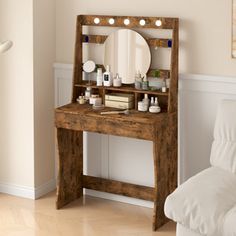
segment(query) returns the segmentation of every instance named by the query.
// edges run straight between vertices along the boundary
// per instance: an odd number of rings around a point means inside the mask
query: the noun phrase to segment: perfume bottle
[[[98,68],[97,71],[97,76],[96,80],[97,82],[97,86],[102,86],[103,85],[103,81],[102,68]]]
[[[141,89],[142,79],[140,72],[139,71],[136,75],[135,73],[135,88],[137,89]]]
[[[106,67],[106,71],[103,75],[103,85],[106,86],[112,86],[112,73],[110,72],[110,68],[108,64]]]
[[[159,106],[158,97],[155,97],[154,107],[155,106]]]
[[[149,83],[146,75],[145,75],[142,82],[142,90],[148,90],[149,86]]]
[[[153,106],[154,106],[155,101],[154,103],[154,97],[151,97],[151,100],[150,105]]]
[[[145,94],[143,100],[143,104],[144,102],[147,106],[148,108],[150,104],[150,99],[148,98],[148,94]]]
[[[88,100],[89,100],[89,99],[91,95],[91,87],[87,87],[85,91],[85,99]]]

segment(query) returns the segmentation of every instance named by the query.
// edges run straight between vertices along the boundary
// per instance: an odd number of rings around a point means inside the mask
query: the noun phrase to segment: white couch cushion
[[[213,236],[223,236],[223,224],[224,218],[227,213],[236,203],[236,176],[230,172],[224,170],[217,167],[212,167],[203,171],[191,178],[183,184],[178,187],[172,194],[167,197],[165,204],[165,213],[167,217],[181,224],[185,227],[203,235]]]
[[[235,236],[236,234],[236,204],[234,207],[229,210],[231,211],[228,211],[225,217],[223,228],[223,235],[228,236]]]
[[[185,227],[180,224],[177,224],[176,229],[176,236],[202,236],[201,234],[194,232],[191,230]]]
[[[214,133],[214,140],[212,145],[210,161],[212,166],[217,166],[224,169],[232,172],[236,174],[236,100],[222,100],[219,106],[215,124]]]

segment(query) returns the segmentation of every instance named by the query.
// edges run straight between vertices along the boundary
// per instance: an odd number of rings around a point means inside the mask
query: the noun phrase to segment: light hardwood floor
[[[11,236],[152,236],[175,236],[175,225],[172,221],[168,223],[156,232],[151,232],[152,213],[151,209],[131,205],[112,201],[89,197],[87,196],[70,204],[70,205],[60,210],[55,210],[55,193],[53,192],[42,198],[35,201],[27,199],[15,197],[4,194],[0,194],[0,236]]]

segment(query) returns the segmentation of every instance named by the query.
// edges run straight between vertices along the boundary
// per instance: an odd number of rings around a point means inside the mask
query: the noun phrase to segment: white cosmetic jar
[[[159,113],[161,110],[162,109],[158,106],[150,106],[149,108],[149,112],[152,113]]]

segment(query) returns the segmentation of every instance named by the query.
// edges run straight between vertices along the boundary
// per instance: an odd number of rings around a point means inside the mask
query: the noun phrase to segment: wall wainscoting
[[[181,74],[179,81],[179,179],[180,184],[196,173],[209,166],[209,157],[213,133],[213,129],[218,102],[223,99],[236,99],[236,78],[228,77],[197,75],[191,75]],[[152,186],[154,182],[153,177],[152,142],[134,139],[93,133],[84,132],[84,158],[85,172],[90,175],[117,180],[130,182],[143,185]],[[54,65],[55,73],[55,107],[69,103],[71,98],[72,73],[73,67],[71,64],[61,64],[57,63]],[[90,195],[147,207],[152,207],[154,203],[135,199],[86,189],[85,193]]]

